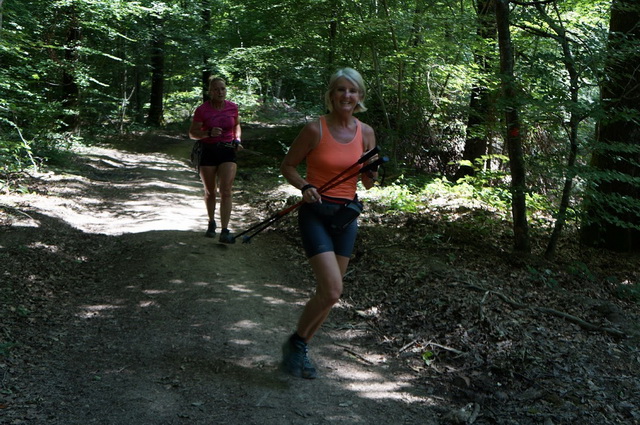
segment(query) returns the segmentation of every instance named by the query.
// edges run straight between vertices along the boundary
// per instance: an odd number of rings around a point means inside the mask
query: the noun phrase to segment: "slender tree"
[[[202,98],[203,102],[206,102],[208,98],[208,82],[212,72],[211,68],[209,64],[210,56],[208,49],[202,49],[202,66],[203,64],[202,73]],[[202,34],[209,34],[211,27],[211,7],[208,0],[204,0],[202,3],[202,9],[201,13],[202,19]]]
[[[160,17],[154,17],[153,21],[151,47],[151,81],[150,104],[147,119],[147,124],[152,126],[159,127],[163,124],[164,104],[163,106],[165,70],[165,38],[163,25],[164,19]]]
[[[496,17],[500,55],[500,69],[503,101],[505,106],[504,116],[505,120],[505,138],[510,161],[512,201],[512,212],[514,236],[514,248],[516,252],[529,253],[531,249],[526,210],[526,180],[520,118],[516,96],[514,70],[514,60],[510,28],[510,21],[509,0],[496,0]]]
[[[79,57],[78,52],[80,46],[82,33],[76,8],[73,2],[66,9],[67,26],[66,33],[66,38],[64,46],[64,63],[62,73],[62,103],[64,110],[63,121],[65,125],[65,130],[74,131],[78,129],[80,115],[78,110],[79,88],[76,78],[76,71],[78,67],[78,61]]]
[[[548,14],[544,5],[536,2],[535,6],[541,19],[549,28],[549,32],[536,28],[527,28],[539,37],[552,39],[557,42],[561,50],[561,59],[568,76],[567,84],[569,97],[566,103],[566,107],[568,116],[567,129],[569,146],[565,170],[565,177],[559,205],[557,211],[555,224],[545,252],[546,258],[552,258],[555,254],[559,238],[566,223],[567,213],[571,200],[574,181],[576,174],[576,163],[579,149],[578,136],[580,124],[587,116],[580,106],[579,96],[582,86],[572,45],[574,44],[560,18],[554,19]],[[552,6],[557,13],[555,2]]]

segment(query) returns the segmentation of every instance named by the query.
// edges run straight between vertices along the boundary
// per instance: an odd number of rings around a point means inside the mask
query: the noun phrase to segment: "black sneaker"
[[[317,376],[316,370],[308,357],[308,348],[306,342],[290,339],[284,343],[282,348],[283,354],[282,368],[285,372],[297,377],[308,379],[315,379]]]
[[[210,221],[208,225],[208,228],[205,234],[205,238],[206,237],[212,238],[215,237],[216,225],[215,221]]]
[[[224,243],[232,244],[235,243],[235,238],[231,235],[229,230],[227,229],[222,229],[219,239],[219,242]]]

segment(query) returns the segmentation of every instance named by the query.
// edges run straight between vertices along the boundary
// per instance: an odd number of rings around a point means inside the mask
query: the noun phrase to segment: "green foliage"
[[[429,351],[425,351],[422,355],[422,358],[426,366],[427,365],[428,366],[432,364],[432,363],[435,359],[435,354],[433,351],[427,350]]]
[[[371,193],[375,195],[377,191],[379,194],[379,203],[385,207],[388,211],[407,212],[416,212],[418,209],[418,197],[413,193],[412,193],[408,187],[397,183],[394,183],[389,186],[381,190],[379,189]]]
[[[640,224],[637,220],[638,214],[640,210],[640,199],[621,193],[605,193],[598,191],[594,191],[588,190],[588,202],[584,205],[591,209],[591,215],[583,218],[585,224],[598,223],[608,223],[620,229],[627,229],[640,230]]]
[[[77,147],[83,144],[83,139],[70,133],[53,133],[45,137],[35,140],[32,146],[34,154],[40,161],[50,165],[63,166],[69,163],[73,156],[73,148]]]
[[[150,48],[161,34],[164,38],[164,125],[184,126],[201,100],[203,71],[227,78],[230,99],[239,104],[244,122],[256,119],[274,123],[300,121],[323,112],[322,97],[328,77],[337,67],[352,66],[362,73],[368,88],[367,111],[360,118],[375,128],[378,140],[405,175],[379,192],[382,200],[391,211],[421,212],[435,192],[480,203],[484,208],[509,213],[511,197],[502,125],[503,106],[498,88],[498,54],[495,37],[481,37],[475,1],[463,0],[457,3],[419,1],[375,3],[359,0],[341,3],[339,14],[334,3],[311,0],[182,2],[172,0],[129,2],[16,0],[4,3],[0,43],[0,147],[1,171],[4,175],[47,161],[62,162],[80,134],[130,131],[143,128],[150,101]],[[610,1],[569,0],[540,6],[554,23],[566,30],[568,45],[563,46],[552,25],[535,5],[513,4],[511,15],[513,44],[516,48],[517,102],[521,119],[528,186],[527,203],[530,216],[555,210],[565,180],[576,175],[585,180],[627,182],[630,178],[621,174],[592,175],[584,172],[593,148],[594,125],[603,115],[598,86],[603,79]],[[487,92],[489,121],[468,133],[470,88],[481,87]],[[624,221],[616,213],[639,209],[637,200],[595,194],[604,206],[599,211],[612,220]],[[468,137],[484,137],[492,154],[466,164],[457,161]],[[460,164],[475,168],[475,174],[454,185],[444,179],[417,181],[411,174],[451,175]],[[576,168],[568,169],[566,165],[570,153],[568,121],[578,116]],[[65,90],[64,78],[71,78],[78,91],[76,98]],[[80,119],[78,130],[64,127],[72,116]],[[638,111],[621,109],[618,113],[634,121]],[[581,183],[572,195],[574,202],[588,186]],[[579,78],[572,82],[566,65],[573,65]],[[615,154],[631,161],[634,154],[623,149]],[[80,31],[77,40],[66,39],[75,30]],[[569,209],[571,221],[582,214]],[[39,10],[38,17],[23,10]]]
[[[617,296],[621,299],[630,301],[638,303],[640,302],[640,283],[621,283],[616,286],[615,292]]]
[[[539,270],[532,266],[527,265],[527,270],[529,274],[529,280],[534,283],[543,285],[551,289],[556,289],[559,285],[558,280],[554,276],[553,271],[549,269]]]
[[[596,277],[591,271],[586,264],[580,261],[576,261],[568,266],[567,272],[571,274],[590,281],[594,281]]]
[[[503,209],[509,208],[511,200],[511,196],[507,181],[508,173],[503,169],[502,164],[508,163],[509,159],[504,155],[495,154],[493,155],[484,155],[476,159],[473,163],[469,161],[459,161],[459,165],[473,168],[474,173],[461,179],[458,183],[458,190],[460,194],[465,194],[470,198],[479,200],[494,208]]]
[[[166,111],[164,117],[169,122],[181,122],[179,123],[189,122],[195,109],[201,102],[201,91],[199,87],[193,87],[190,91],[172,92],[167,94],[165,102]]]
[[[369,191],[371,197],[376,199],[378,203],[388,211],[406,212],[413,213],[422,211],[430,206],[430,199],[455,199],[462,204],[473,205],[478,208],[501,212],[502,216],[507,216],[511,207],[511,193],[507,183],[509,177],[505,172],[478,168],[475,175],[466,177],[454,184],[445,178],[427,178],[423,176],[412,177],[401,175],[393,183],[380,187],[375,187]],[[527,202],[530,208],[530,214],[540,212],[547,214],[552,209],[547,198],[534,192],[527,194]],[[485,160],[501,158],[499,159],[506,160],[503,156],[486,156]]]

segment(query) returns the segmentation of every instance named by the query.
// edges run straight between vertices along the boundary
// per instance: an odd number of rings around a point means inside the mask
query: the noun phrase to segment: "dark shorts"
[[[323,203],[316,203],[312,204],[306,203],[300,207],[298,214],[298,223],[301,234],[303,247],[308,258],[324,252],[333,252],[337,255],[343,256],[349,258],[352,254],[357,234],[357,220],[353,221],[343,230],[338,233],[331,230],[331,219],[342,205],[323,201]]]
[[[231,144],[221,143],[202,143],[202,152],[200,162],[200,166],[218,166],[223,163],[228,162],[236,163],[236,150]]]

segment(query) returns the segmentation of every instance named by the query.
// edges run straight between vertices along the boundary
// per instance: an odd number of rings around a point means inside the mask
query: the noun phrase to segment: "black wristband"
[[[310,188],[317,188],[313,185],[311,184],[307,184],[305,185],[300,189],[303,194],[304,194],[305,191]]]

